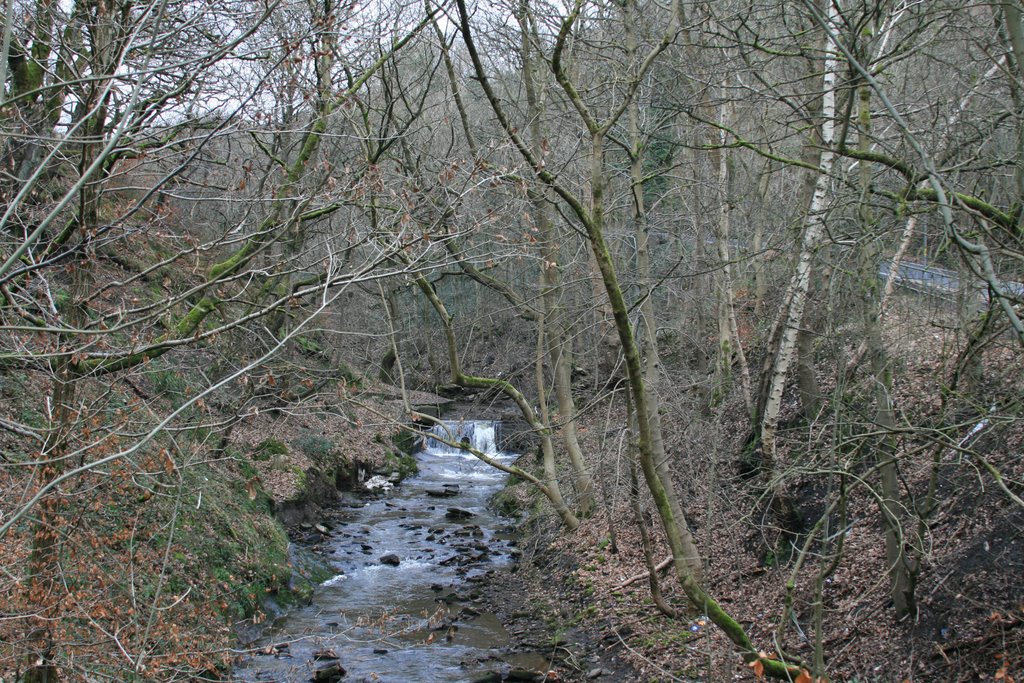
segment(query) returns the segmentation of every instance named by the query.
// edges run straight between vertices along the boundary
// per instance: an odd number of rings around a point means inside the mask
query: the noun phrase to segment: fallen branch
[[[37,431],[25,425],[13,421],[9,421],[0,417],[0,428],[14,433],[23,436],[30,438],[39,443],[44,443],[44,437]]]
[[[629,586],[629,585],[648,578],[650,574],[647,570],[626,580],[612,589],[613,591],[617,591]],[[673,557],[670,555],[663,560],[663,561],[656,565],[655,570],[660,571],[669,566],[673,562]]]

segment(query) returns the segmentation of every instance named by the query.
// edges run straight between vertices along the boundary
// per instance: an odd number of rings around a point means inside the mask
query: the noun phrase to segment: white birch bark
[[[771,471],[776,467],[776,436],[783,395],[792,363],[810,284],[813,259],[825,230],[825,208],[827,204],[832,169],[835,156],[833,150],[836,101],[836,80],[838,65],[833,32],[829,31],[825,41],[825,55],[823,77],[821,140],[822,148],[819,160],[817,177],[803,233],[797,265],[789,285],[792,295],[777,355],[773,365],[769,390],[761,425],[761,442],[764,466]],[[830,26],[834,31],[839,13],[833,2],[828,0],[828,18]]]

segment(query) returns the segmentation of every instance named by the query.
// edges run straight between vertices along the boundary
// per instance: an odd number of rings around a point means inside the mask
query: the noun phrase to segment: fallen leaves
[[[171,457],[167,448],[160,449],[160,457],[166,474],[172,475],[176,468],[174,461]]]
[[[764,665],[762,660],[768,656],[765,652],[762,651],[758,653],[758,658],[747,664],[753,671],[758,680],[762,680],[764,677]]]

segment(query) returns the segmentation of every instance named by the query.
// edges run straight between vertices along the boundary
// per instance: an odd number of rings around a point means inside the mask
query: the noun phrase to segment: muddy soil
[[[569,559],[553,552],[546,552],[526,561],[489,573],[477,585],[479,609],[496,614],[511,636],[511,643],[500,652],[499,661],[516,663],[516,658],[547,664],[546,680],[570,682],[594,681],[613,683],[634,683],[640,679],[638,672],[621,656],[624,645],[617,637],[607,635],[608,629],[586,617],[589,601],[584,592],[571,583]]]

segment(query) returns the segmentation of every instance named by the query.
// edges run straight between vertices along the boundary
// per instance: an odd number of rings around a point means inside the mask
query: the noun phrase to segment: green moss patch
[[[380,471],[386,474],[397,472],[401,480],[414,476],[418,473],[418,464],[413,456],[403,452],[394,452],[392,451],[385,454],[384,463]]]
[[[186,471],[185,476],[189,481],[186,505],[181,506],[175,542],[175,557],[180,559],[174,573],[186,577],[205,577],[206,584],[194,587],[228,619],[257,617],[266,596],[287,593],[292,572],[288,552],[289,541],[284,529],[272,516],[269,498],[257,483],[224,477],[225,473],[204,466]]]
[[[488,508],[500,515],[513,518],[519,518],[528,510],[535,497],[535,488],[514,475],[510,475],[504,487],[492,497],[488,504]]]
[[[405,429],[399,429],[391,435],[391,443],[401,453],[410,455],[415,451],[417,442],[419,440],[419,436],[411,430]]]
[[[269,461],[274,456],[283,456],[288,454],[288,449],[287,445],[280,441],[275,439],[267,439],[258,444],[252,452],[252,459],[258,461]]]

